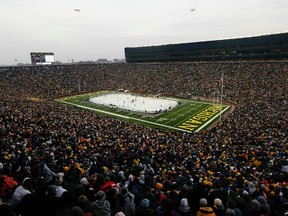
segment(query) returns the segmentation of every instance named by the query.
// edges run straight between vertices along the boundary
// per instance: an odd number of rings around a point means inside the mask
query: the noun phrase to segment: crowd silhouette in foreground
[[[117,64],[96,64],[23,67],[12,67],[0,68],[0,190],[0,215],[87,216],[136,216],[140,215],[165,216],[235,215],[240,216],[283,216],[288,209],[288,150],[287,146],[288,128],[287,108],[288,88],[288,62],[239,62],[215,63]],[[196,133],[192,133],[169,130],[154,129],[103,116],[87,110],[77,108],[56,102],[56,98],[92,91],[124,89],[133,92],[138,92],[176,97],[211,99],[219,90],[219,80],[224,73],[224,85],[223,98],[225,103],[233,104],[233,111],[225,116],[211,129]]]

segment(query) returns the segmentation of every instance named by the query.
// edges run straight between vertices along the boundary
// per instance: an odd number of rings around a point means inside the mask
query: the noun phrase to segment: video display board
[[[55,60],[54,53],[48,52],[32,52],[30,53],[31,61],[32,65],[43,65],[52,64]]]

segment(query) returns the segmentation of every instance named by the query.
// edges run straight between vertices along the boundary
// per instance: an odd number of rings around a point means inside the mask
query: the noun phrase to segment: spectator
[[[134,194],[133,194],[129,191],[127,187],[125,187],[120,190],[121,199],[120,204],[123,213],[127,216],[134,216],[135,214],[135,209]]]
[[[150,206],[150,202],[147,198],[143,198],[145,199],[142,199],[140,206],[137,206],[135,211],[135,215],[140,216],[154,216],[156,215],[154,209],[153,210]]]
[[[206,198],[201,198],[199,202],[200,206],[199,210],[196,214],[196,216],[201,216],[199,215],[204,216],[204,215],[207,216],[216,216],[216,215],[211,207],[208,206],[208,203]]]
[[[223,215],[228,216],[236,216],[235,211],[233,209],[229,208],[228,207],[225,211],[225,214]]]
[[[64,192],[67,192],[67,190],[62,187],[62,186],[64,179],[64,173],[59,173],[56,175],[58,175],[55,180],[56,188],[56,197],[60,198]]]
[[[192,210],[190,208],[187,198],[182,198],[180,202],[180,204],[178,208],[178,213],[182,216],[192,216],[193,214],[192,215]]]
[[[270,216],[271,214],[271,208],[269,204],[268,204],[266,200],[263,196],[259,196],[258,195],[257,200],[260,204],[261,205],[260,207],[261,211],[265,213],[265,215],[266,215]]]
[[[218,198],[215,198],[214,201],[214,206],[212,208],[216,215],[217,216],[224,216],[225,214],[225,208],[223,204],[222,205],[222,200]]]
[[[75,206],[73,207],[72,207],[69,213],[69,216],[84,216],[84,212],[83,211],[80,207],[76,206]]]
[[[23,181],[23,184],[18,186],[15,190],[13,194],[12,199],[10,202],[10,207],[16,212],[18,212],[20,207],[21,203],[22,200],[25,195],[30,194],[33,192],[33,180],[29,178],[25,178]]]
[[[104,191],[101,190],[96,193],[96,201],[92,203],[91,207],[93,214],[101,216],[110,216],[110,205],[109,201],[106,200],[106,195]]]
[[[158,216],[167,216],[165,215],[174,216],[180,216],[180,214],[176,211],[173,210],[175,209],[174,202],[168,199],[164,201],[163,205],[163,209],[159,211],[161,212],[158,213]]]
[[[93,216],[91,208],[91,203],[88,198],[84,195],[80,195],[77,200],[77,201],[76,205],[80,207],[84,213],[85,216]]]
[[[52,183],[57,176],[57,174],[52,171],[51,170],[45,163],[44,161],[41,161],[39,165],[40,171],[39,175],[44,178],[43,182],[45,187],[48,187],[51,183],[52,185]]]

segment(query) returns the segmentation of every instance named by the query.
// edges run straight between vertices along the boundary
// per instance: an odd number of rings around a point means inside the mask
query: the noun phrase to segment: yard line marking
[[[179,106],[181,107],[178,107],[176,109],[178,108],[178,110],[174,112],[167,113],[163,113],[160,115],[166,118],[167,118],[168,122],[165,123],[167,123],[171,121],[168,119],[171,119],[170,116],[174,116],[176,114],[180,112],[180,113],[184,113],[181,111],[188,109],[188,106],[183,108],[184,107]],[[151,118],[152,120],[157,118],[159,116],[156,116]]]
[[[190,105],[189,105],[185,107],[181,109],[180,109],[176,112],[174,112],[167,116],[170,117],[168,116],[173,116],[178,113],[181,112],[179,113],[184,113],[182,111],[188,110],[189,111],[185,114],[189,114],[191,112],[188,112],[192,109],[190,109]],[[167,124],[172,121],[176,121],[170,118],[168,119],[171,119],[164,123],[166,123]],[[200,108],[202,106],[201,104]],[[177,117],[176,118],[177,120]]]
[[[206,104],[201,104],[199,108],[201,108],[203,106],[205,107],[201,109],[197,112],[192,115],[189,116],[183,120],[184,121],[179,122],[175,125],[173,126],[178,126],[182,124],[182,123],[187,121],[187,120],[201,112],[208,107],[206,105],[208,104],[204,105]]]

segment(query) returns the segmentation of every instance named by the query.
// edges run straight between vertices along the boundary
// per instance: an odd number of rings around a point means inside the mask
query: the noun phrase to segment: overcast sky
[[[19,63],[30,63],[30,52],[54,52],[56,60],[63,62],[86,60],[96,60],[100,58],[115,59],[125,59],[124,48],[129,47],[195,42],[275,33],[288,31],[288,0],[0,0],[0,65],[9,65]]]

